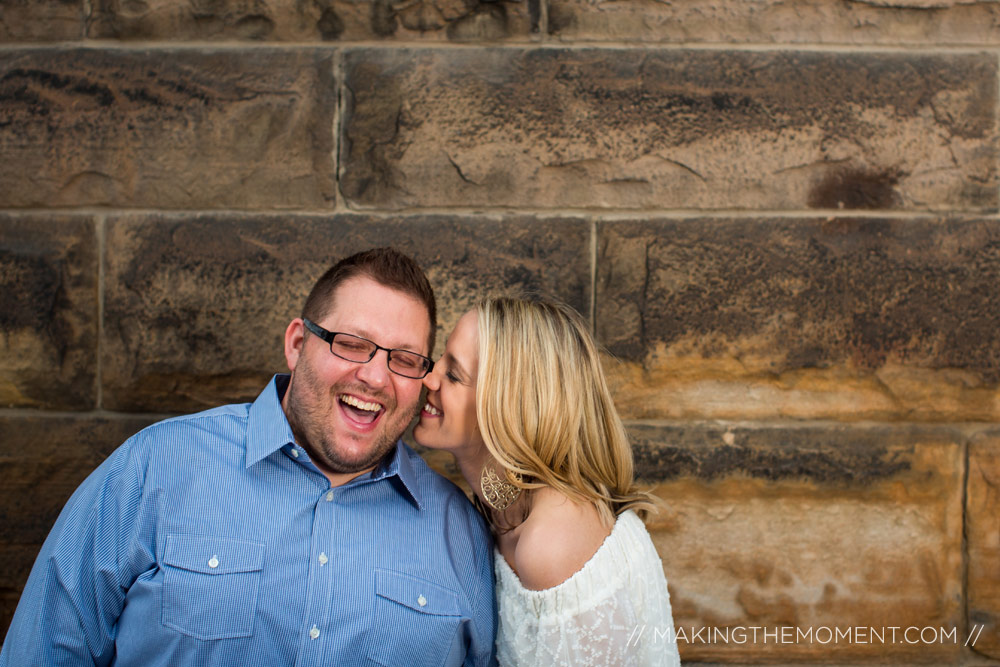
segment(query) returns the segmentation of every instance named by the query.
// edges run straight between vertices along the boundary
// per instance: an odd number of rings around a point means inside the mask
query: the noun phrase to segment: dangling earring
[[[496,472],[490,465],[486,465],[483,469],[480,482],[485,502],[490,507],[499,512],[506,510],[519,496],[521,492],[521,488],[499,477]],[[514,473],[514,478],[521,482],[521,475]]]

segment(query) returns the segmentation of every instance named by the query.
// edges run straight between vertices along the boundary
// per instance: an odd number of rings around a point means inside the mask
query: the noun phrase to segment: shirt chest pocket
[[[171,534],[167,536],[163,559],[164,571],[162,605],[162,624],[197,639],[208,640],[252,636],[265,549],[264,543],[213,537]]]
[[[454,665],[462,664],[465,646],[460,633],[463,617],[458,593],[423,579],[388,570],[378,569],[375,573],[376,606],[375,610],[376,626],[370,636],[367,657],[371,663],[393,667],[404,665],[411,667]]]

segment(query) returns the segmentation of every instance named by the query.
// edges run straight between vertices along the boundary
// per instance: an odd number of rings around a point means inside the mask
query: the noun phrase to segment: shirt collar
[[[251,405],[249,410],[246,452],[246,467],[249,468],[295,440],[281,403],[282,398],[288,387],[290,376],[286,374],[277,374]],[[408,495],[419,509],[423,509],[417,476],[411,456],[415,456],[402,440],[398,440],[394,449],[369,473],[360,476],[348,484],[371,482],[397,477],[400,483],[395,486]]]
[[[363,475],[352,481],[357,482],[364,479],[375,481],[395,477],[401,482],[397,486],[406,492],[418,509],[423,509],[423,505],[416,473],[411,456],[415,456],[402,440],[398,440],[394,449],[369,475]]]
[[[290,443],[294,443],[294,438],[280,401],[288,386],[290,375],[277,373],[249,408],[246,453],[246,467],[248,468]]]

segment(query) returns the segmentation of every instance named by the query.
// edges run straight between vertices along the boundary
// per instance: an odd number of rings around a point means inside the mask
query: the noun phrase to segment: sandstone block
[[[341,190],[351,205],[362,207],[474,206],[725,209],[863,209],[981,211],[997,208],[996,123],[997,63],[988,55],[837,54],[833,53],[588,49],[379,50],[358,48],[345,55],[345,78],[349,94],[344,120]]]
[[[289,0],[262,0],[252,3],[229,1],[193,4],[176,0],[154,0],[141,3],[122,3],[116,0],[98,0],[90,31],[91,37],[120,39],[213,40],[322,41],[371,40],[481,41],[527,38],[538,25],[538,0],[507,0],[496,2],[480,0],[419,0],[397,4],[386,0],[322,0],[308,3]]]
[[[37,407],[55,409],[83,409],[95,406],[98,296],[97,291],[98,252],[93,219],[84,217],[0,214],[0,405],[11,407]]]
[[[439,304],[438,352],[443,350],[445,336],[474,298],[492,288],[518,288],[552,293],[587,314],[590,305],[591,237],[589,221],[521,216],[490,218],[431,216],[382,219],[363,216],[154,216],[117,217],[109,222],[107,234],[103,376],[105,406],[117,410],[190,411],[221,403],[253,399],[274,372],[284,372],[283,335],[289,321],[298,316],[311,284],[332,264],[348,254],[373,246],[393,245],[410,254],[424,267],[436,291]]]
[[[977,652],[995,659],[1000,659],[1000,522],[997,517],[1000,513],[1000,433],[994,430],[973,440],[969,448],[969,470],[966,507],[966,530],[968,549],[968,568],[967,583],[970,632],[976,632],[977,639],[973,645]]]
[[[6,158],[0,165],[0,207],[100,206],[178,208],[292,208],[333,206],[334,188],[330,159],[335,96],[331,54],[310,50],[276,51],[268,50],[184,51],[62,49],[11,51],[0,54],[0,101],[6,113],[0,130],[0,150]]]
[[[1000,260],[993,249],[1000,239],[1000,224],[993,220],[765,219],[712,219],[609,221],[599,224],[595,315],[598,338],[616,358],[607,363],[621,411],[631,418],[763,418],[778,417],[931,421],[996,420],[1000,414],[997,398],[1000,379],[1000,302],[994,287],[1000,279]]]
[[[667,425],[630,424],[639,474],[665,506],[647,522],[668,576],[681,656],[685,660],[746,663],[861,662],[955,664],[964,651],[965,631],[962,598],[962,527],[963,438],[958,431],[936,427],[754,425],[686,422]]]
[[[1000,38],[1000,7],[990,2],[965,2],[961,0],[884,0],[845,3],[834,0],[801,0],[791,3],[775,0],[748,2],[744,0],[718,0],[666,3],[653,0],[628,0],[613,2],[598,0],[551,0],[548,11],[548,31],[562,40],[661,42],[680,43],[738,43],[894,45],[926,46],[931,45],[995,45]]]
[[[5,480],[0,490],[0,523],[4,528],[0,542],[0,637],[5,634],[38,551],[66,501],[79,484],[125,439],[150,423],[150,419],[138,418],[113,419],[88,417],[55,417],[39,415],[31,417],[7,416],[0,418],[0,479]]]
[[[85,29],[85,19],[84,4],[82,0],[1,0],[0,5],[0,42],[37,42],[82,39]]]

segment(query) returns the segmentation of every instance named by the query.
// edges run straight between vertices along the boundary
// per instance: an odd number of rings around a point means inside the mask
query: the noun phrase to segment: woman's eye
[[[457,383],[459,382],[459,378],[451,371],[448,371],[446,374],[447,379],[448,379],[452,382]]]

